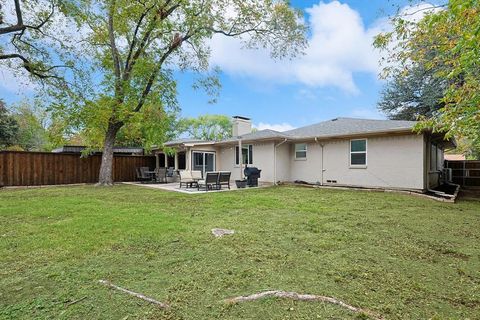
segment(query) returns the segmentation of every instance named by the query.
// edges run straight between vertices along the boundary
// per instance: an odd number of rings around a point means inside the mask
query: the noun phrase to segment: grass
[[[388,319],[476,319],[480,318],[480,201],[468,201],[450,204],[400,194],[282,187],[197,195],[188,195],[132,186],[121,185],[109,189],[90,186],[10,190],[0,190],[0,318],[75,319],[343,319],[360,317],[336,306],[312,302],[299,302],[271,299],[235,305],[224,305],[223,299],[269,289],[275,289],[333,296],[350,304],[375,311]],[[130,296],[113,291],[98,284],[98,279],[107,279],[118,285],[171,304],[170,310],[161,310]],[[215,227],[236,229],[234,235],[216,239],[209,233]],[[84,297],[82,301],[72,305],[67,303]]]

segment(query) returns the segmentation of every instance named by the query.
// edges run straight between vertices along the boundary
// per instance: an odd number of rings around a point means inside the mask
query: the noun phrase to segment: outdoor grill
[[[261,170],[255,167],[246,167],[244,170],[244,174],[247,178],[247,185],[250,187],[254,187],[258,186],[258,180],[260,177]]]

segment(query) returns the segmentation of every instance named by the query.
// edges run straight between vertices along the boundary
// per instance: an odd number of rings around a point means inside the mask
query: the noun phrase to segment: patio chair
[[[151,180],[151,177],[147,175],[144,174],[144,170],[142,170],[142,167],[137,167],[136,169],[135,167],[136,175],[136,179],[142,183],[146,182]]]
[[[218,182],[219,172],[207,172],[205,178],[206,179],[199,180],[197,183],[197,188],[199,191],[201,187],[205,189],[205,191],[216,189],[218,188]]]
[[[174,167],[168,167],[166,171],[166,181],[169,182],[169,181],[172,182],[175,180],[175,171]]]
[[[218,183],[218,189],[221,189],[222,185],[227,186],[229,190],[230,188],[230,182],[231,172],[227,172],[223,171],[225,172],[219,172]]]
[[[184,184],[187,188],[192,187],[197,184],[197,181],[192,178],[192,173],[191,171],[183,170],[179,172],[180,180],[180,187],[181,189]]]
[[[193,179],[199,181],[197,180],[201,180],[203,179],[202,172],[203,171],[197,170],[193,170],[192,172],[191,170],[192,177]]]
[[[163,167],[160,167],[155,169],[155,173],[157,182],[161,183],[165,183],[167,182],[166,177],[167,169]]]

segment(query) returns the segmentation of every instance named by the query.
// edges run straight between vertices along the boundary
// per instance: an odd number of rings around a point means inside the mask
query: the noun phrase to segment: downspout
[[[324,145],[325,144],[321,143],[319,144],[322,150],[321,151],[321,178],[320,185],[323,186],[324,176],[324,170],[325,172],[324,165]],[[318,139],[319,138],[315,137],[315,141],[318,145]]]
[[[242,143],[241,139],[239,139],[238,146],[239,150],[238,151],[239,162],[240,172],[240,178],[238,179],[242,180],[244,179],[243,170],[243,158]]]
[[[287,138],[285,138],[284,141],[283,141],[276,145],[274,145],[274,177],[273,181],[274,185],[277,185],[277,172],[276,174],[277,168],[277,163],[276,158],[277,148],[281,145],[287,142]]]

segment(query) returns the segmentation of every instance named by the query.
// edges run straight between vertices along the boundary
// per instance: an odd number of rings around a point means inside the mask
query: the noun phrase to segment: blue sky
[[[377,110],[377,103],[383,83],[378,77],[378,57],[371,46],[372,36],[385,28],[387,16],[395,13],[398,8],[408,4],[407,1],[364,0],[336,1],[294,0],[291,5],[307,10],[306,15],[307,22],[311,15],[308,9],[323,4],[324,9],[328,6],[331,10],[321,10],[316,18],[324,21],[338,18],[345,27],[345,32],[357,33],[361,30],[366,35],[357,41],[363,42],[348,46],[347,42],[344,49],[329,46],[324,50],[332,50],[331,55],[336,56],[335,50],[339,49],[340,54],[345,58],[331,62],[341,68],[344,72],[351,73],[355,89],[346,88],[331,79],[315,81],[276,81],[255,72],[245,72],[219,64],[223,71],[221,76],[222,88],[217,104],[208,104],[208,97],[191,89],[191,74],[180,75],[179,88],[179,95],[183,116],[193,116],[208,113],[249,116],[255,125],[264,128],[285,129],[302,126],[340,116],[367,118],[385,118]],[[369,65],[356,68],[355,64],[361,64],[360,60],[370,60]],[[322,29],[328,39],[328,21]],[[329,64],[331,56],[327,55],[321,63]],[[352,22],[356,13],[361,21]],[[332,31],[331,37],[335,37],[338,31]],[[244,67],[241,61],[239,69]],[[316,46],[323,46],[320,41]],[[251,59],[253,65],[256,59]],[[260,61],[266,58],[260,57]]]
[[[380,55],[371,46],[374,35],[388,27],[387,16],[395,13],[398,8],[407,5],[409,1],[365,0],[355,0],[345,1],[293,0],[292,5],[305,10],[305,20],[311,28],[308,48],[305,55],[292,61],[272,61],[265,50],[244,50],[236,39],[214,38],[211,43],[212,53],[211,64],[220,67],[222,88],[217,104],[208,104],[209,99],[203,92],[192,89],[193,75],[187,72],[178,75],[179,100],[183,116],[197,116],[203,114],[213,114],[240,115],[252,118],[254,124],[261,129],[268,128],[283,130],[306,125],[340,116],[367,118],[383,118],[376,106],[383,83],[378,78],[379,67],[378,62]],[[19,88],[18,80],[3,71],[0,75],[0,96],[9,104],[16,102],[31,94],[24,85]]]

